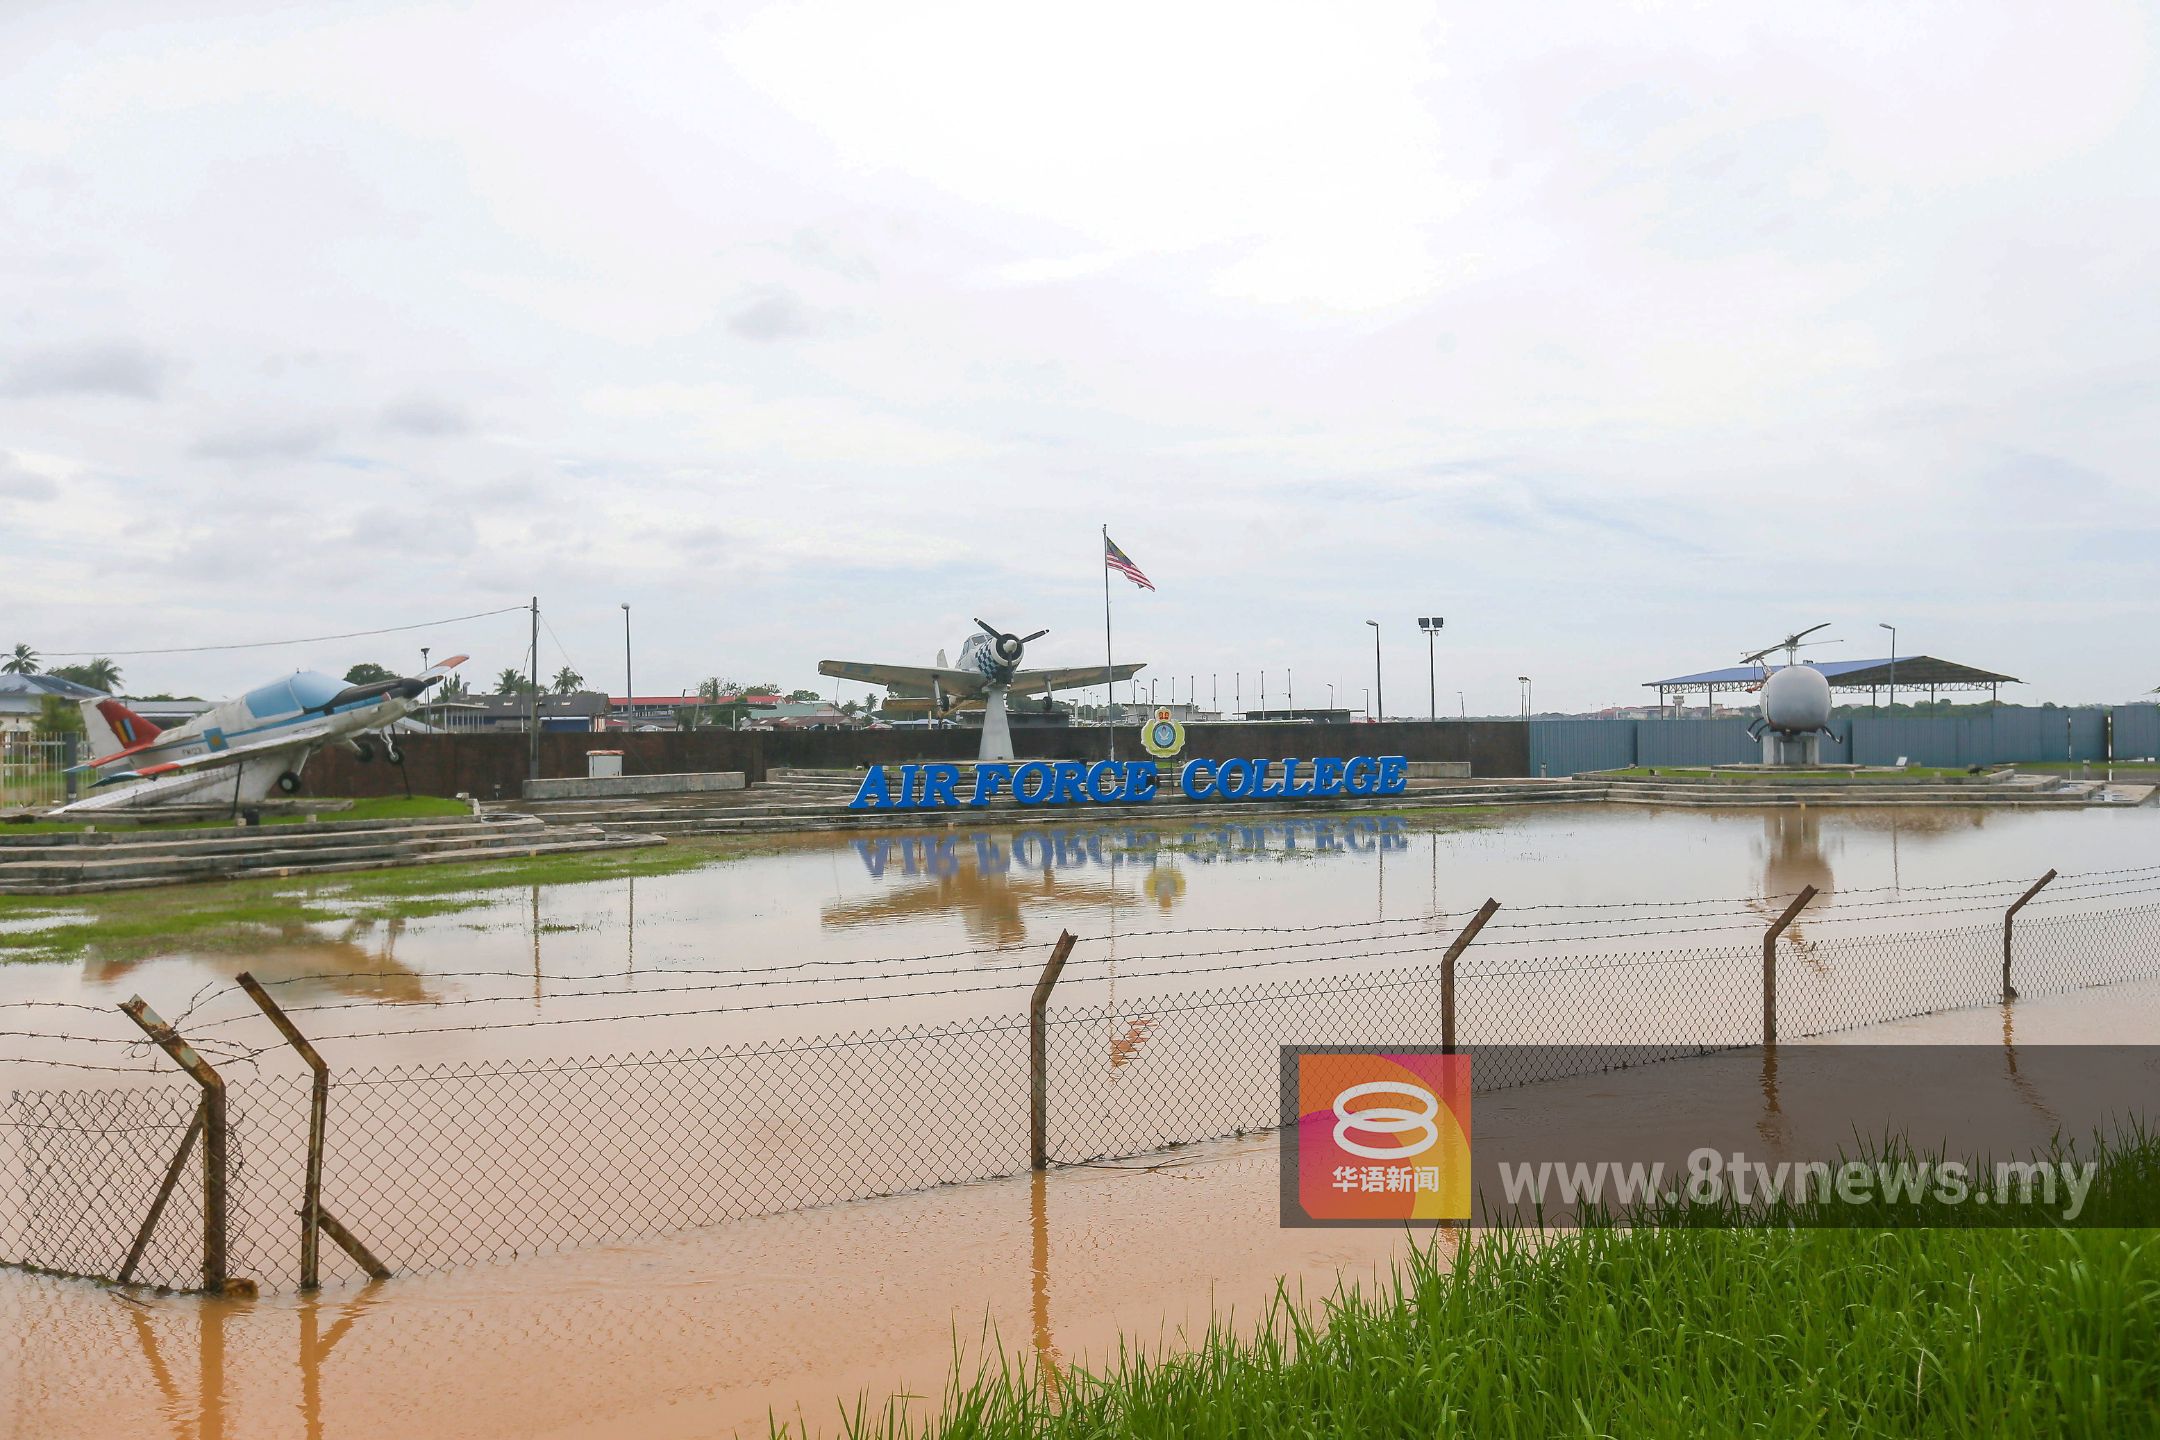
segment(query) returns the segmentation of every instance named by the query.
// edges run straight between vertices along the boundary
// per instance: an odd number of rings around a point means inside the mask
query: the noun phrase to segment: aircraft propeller
[[[974,622],[990,638],[992,652],[996,659],[998,670],[994,677],[1001,682],[1009,682],[1015,673],[1024,654],[1025,645],[1048,633],[1047,629],[1042,629],[1025,636],[1001,631],[978,617]]]
[[[438,683],[470,657],[459,654],[431,667],[418,676],[398,677],[346,687],[316,709],[325,714],[365,699],[388,696],[409,700],[416,699],[430,687]]]

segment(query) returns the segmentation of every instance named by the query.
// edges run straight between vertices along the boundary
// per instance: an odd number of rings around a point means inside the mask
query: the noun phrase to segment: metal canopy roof
[[[1922,655],[1896,657],[1894,664],[1894,680],[1900,687],[1980,690],[2006,683],[2022,683],[2017,678]],[[1760,685],[1764,677],[1762,666],[1742,665],[1649,682],[1644,687],[1670,691],[1701,690],[1707,693],[1725,690],[1748,690]],[[1888,686],[1893,683],[1893,660],[1881,659],[1812,662],[1812,667],[1823,674],[1833,689],[1854,690]],[[1784,667],[1770,666],[1773,672]]]

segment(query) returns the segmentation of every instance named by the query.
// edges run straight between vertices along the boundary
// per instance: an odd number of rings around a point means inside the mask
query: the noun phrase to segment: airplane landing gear
[[[374,751],[372,746],[367,740],[361,739],[353,741],[353,749],[357,760],[361,763],[368,763],[373,759]]]
[[[384,758],[386,763],[395,766],[402,766],[405,758],[401,747],[397,745],[395,741],[385,737],[384,748]]]
[[[285,771],[278,776],[276,782],[277,787],[282,793],[289,794],[294,793],[300,786],[300,776],[292,771]]]

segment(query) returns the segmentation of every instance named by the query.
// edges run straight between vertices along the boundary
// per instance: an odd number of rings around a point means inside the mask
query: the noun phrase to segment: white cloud
[[[2120,5],[1432,7],[869,5],[541,10],[492,0],[457,9],[388,2],[334,10],[18,7],[0,19],[0,187],[0,497],[0,608],[47,650],[259,638],[268,617],[306,633],[542,597],[566,646],[605,652],[625,598],[639,604],[641,672],[710,674],[717,614],[736,668],[810,683],[821,655],[927,655],[993,603],[1084,655],[1100,602],[1096,530],[1105,521],[1163,589],[1119,599],[1120,646],[1180,674],[1290,667],[1340,690],[1363,682],[1367,616],[1451,613],[1446,649],[1472,707],[1507,708],[1526,669],[1550,704],[1598,704],[1844,606],[1856,647],[1878,619],[1905,619],[1924,648],[2027,675],[2057,699],[2128,692],[2117,666],[2160,618],[2137,566],[2160,509],[2144,470],[2155,448],[2152,152],[2160,146],[2148,12]],[[159,683],[202,694],[255,678],[260,656],[197,660]],[[500,668],[520,641],[504,633],[439,637]],[[80,585],[81,515],[102,515],[96,593]],[[2036,592],[2091,616],[2067,644],[2059,618],[2003,599]],[[1809,576],[1813,592],[1768,591],[1763,573]]]

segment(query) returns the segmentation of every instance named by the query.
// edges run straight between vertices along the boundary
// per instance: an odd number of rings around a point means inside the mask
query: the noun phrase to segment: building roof
[[[569,715],[594,716],[607,713],[609,698],[596,692],[581,691],[570,694],[544,693],[539,696],[538,712],[542,717]],[[475,711],[483,718],[524,716],[527,712],[528,697],[522,695],[466,695],[432,703],[433,707],[454,705]]]
[[[1893,684],[1944,689],[1987,689],[2002,683],[2024,683],[2013,677],[1923,655],[1879,659],[1803,662],[1823,674],[1833,689],[1869,689]],[[1765,675],[1762,666],[1742,665],[1647,682],[1644,687],[1668,690],[1748,690],[1760,685]],[[1772,672],[1784,667],[1770,666]]]
[[[50,674],[31,674],[25,675],[0,673],[0,695],[14,694],[30,696],[33,700],[42,695],[50,694],[73,700],[104,698],[105,692]]]

